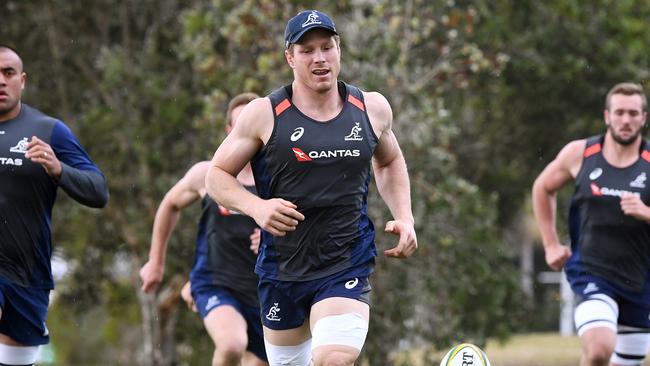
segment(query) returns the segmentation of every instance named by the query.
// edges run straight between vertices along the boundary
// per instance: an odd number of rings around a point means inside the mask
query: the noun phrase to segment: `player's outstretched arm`
[[[561,244],[556,228],[556,218],[557,204],[556,199],[557,191],[570,181],[575,178],[582,162],[582,156],[585,146],[585,140],[577,140],[571,142],[564,147],[553,161],[547,165],[534,182],[532,190],[532,200],[535,217],[541,235],[544,248],[546,261],[551,269],[560,270],[572,254],[568,247]]]
[[[164,267],[167,245],[168,241],[178,222],[182,209],[188,206],[199,199],[204,188],[205,176],[210,164],[207,160],[196,164],[168,191],[158,207],[155,217],[152,232],[151,243],[148,261],[144,264],[140,271],[140,277],[142,281],[142,291],[147,292],[152,291],[159,285],[162,280],[164,272]]]
[[[414,228],[414,220],[411,207],[411,198],[409,178],[405,160],[403,156],[397,140],[392,130],[392,111],[386,99],[380,93],[365,93],[364,97],[371,122],[379,140],[373,156],[373,168],[378,191],[390,210],[394,219],[386,224],[385,231],[399,236],[398,244],[393,248],[384,251],[385,256],[399,258],[406,258],[413,254],[417,248],[417,238]]]

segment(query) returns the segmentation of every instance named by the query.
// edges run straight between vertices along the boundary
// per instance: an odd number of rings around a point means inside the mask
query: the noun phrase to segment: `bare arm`
[[[300,220],[304,220],[304,216],[297,211],[297,207],[291,202],[278,198],[273,198],[265,200],[247,191],[236,178],[237,175],[269,138],[273,127],[273,116],[270,102],[268,98],[260,98],[249,103],[240,114],[234,128],[218,148],[213,157],[205,182],[208,194],[216,201],[227,208],[239,211],[253,218],[261,228],[275,236],[283,236],[288,231],[293,231]]]
[[[386,223],[385,231],[395,234],[400,236],[397,246],[384,252],[385,255],[390,257],[405,258],[411,255],[417,248],[417,239],[414,227],[414,220],[411,207],[410,183],[406,163],[396,138],[392,130],[392,111],[389,104],[380,93],[366,93],[364,96],[373,128],[380,139],[373,155],[373,168],[378,191],[395,219]]]
[[[585,140],[576,140],[566,145],[552,162],[551,161],[533,183],[532,196],[533,209],[544,247],[547,264],[554,270],[560,270],[568,259],[571,253],[569,248],[561,244],[556,230],[556,218],[557,204],[556,199],[557,191],[576,177],[582,163],[582,156],[585,146]]]
[[[148,262],[140,269],[140,276],[143,282],[142,290],[148,292],[156,288],[161,281],[164,273],[164,267],[167,245],[170,237],[175,228],[180,217],[181,210],[193,203],[201,198],[201,194],[204,189],[205,176],[209,166],[209,162],[205,161],[196,164],[169,190],[158,207],[154,221]]]

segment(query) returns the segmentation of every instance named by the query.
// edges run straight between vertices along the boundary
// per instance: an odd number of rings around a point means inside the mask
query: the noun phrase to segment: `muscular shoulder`
[[[262,97],[254,100],[249,103],[242,111],[241,115],[246,119],[246,123],[253,124],[261,119],[267,119],[272,118],[272,108],[270,99],[267,97]]]
[[[571,176],[575,177],[579,170],[582,163],[583,158],[583,154],[586,146],[586,139],[578,139],[570,142],[564,146],[555,159],[554,163],[558,165],[558,167],[566,170],[570,172]]]
[[[191,177],[195,176],[199,176],[203,178],[205,177],[205,175],[209,168],[211,162],[208,160],[204,160],[206,161],[202,161],[195,164],[189,169],[185,175],[186,177],[191,176]]]
[[[242,112],[246,111],[249,115],[250,114],[262,115],[270,113],[271,109],[271,100],[267,97],[261,97],[253,100],[247,104]]]
[[[202,161],[193,165],[186,173],[178,184],[178,185],[187,190],[198,192],[204,189],[205,183],[205,177],[210,167],[211,163],[210,161]]]
[[[577,159],[581,160],[586,146],[586,139],[580,139],[578,140],[574,140],[565,145],[562,149],[558,154],[558,158],[573,160]]]
[[[388,101],[381,93],[375,92],[363,92],[363,94],[367,112],[374,130],[380,133],[390,129],[392,125],[393,116],[391,107]]]
[[[241,136],[251,138],[258,138],[265,141],[264,137],[268,137],[268,135],[272,129],[273,115],[271,102],[268,97],[262,97],[254,100],[246,105],[239,116],[234,130],[237,136]]]

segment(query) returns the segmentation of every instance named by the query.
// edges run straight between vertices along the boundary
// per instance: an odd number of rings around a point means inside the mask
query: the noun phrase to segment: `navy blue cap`
[[[290,44],[296,43],[306,32],[312,29],[319,28],[327,29],[335,34],[338,34],[335,27],[334,23],[329,16],[324,13],[317,10],[306,10],[299,13],[288,21],[285,31],[284,37],[285,39],[285,48],[288,48]]]

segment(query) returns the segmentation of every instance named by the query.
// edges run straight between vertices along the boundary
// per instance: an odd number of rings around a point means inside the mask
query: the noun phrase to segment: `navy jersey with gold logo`
[[[193,287],[204,285],[214,285],[228,288],[237,299],[250,306],[258,307],[257,287],[258,279],[254,271],[256,259],[256,255],[250,248],[250,237],[257,225],[253,219],[240,213],[231,211],[217,203],[207,195],[201,200],[202,210],[197,237],[196,252],[195,260],[190,277]],[[255,187],[251,186],[244,187],[251,192],[255,194]]]
[[[344,103],[340,114],[328,121],[317,121],[305,115],[291,103],[292,91],[291,85],[278,89],[269,95],[274,112],[274,127],[268,142],[255,156],[252,163],[258,193],[262,199],[280,198],[293,202],[305,217],[294,232],[289,232],[283,237],[273,237],[263,230],[261,249],[256,268],[257,273],[262,277],[288,281],[303,281],[317,279],[356,266],[371,263],[376,253],[374,242],[374,228],[367,214],[367,201],[368,185],[371,178],[371,159],[378,140],[374,133],[367,114],[362,92],[357,88],[339,81],[338,89]]]
[[[90,159],[77,139],[62,121],[52,118],[23,103],[20,112],[15,118],[0,123],[0,277],[22,286],[40,288],[54,288],[50,262],[52,253],[51,232],[51,214],[59,186],[72,198],[88,206],[103,207],[108,199],[108,190],[104,176]],[[49,176],[41,165],[33,162],[25,156],[27,145],[34,135],[50,145],[62,165],[62,171],[58,181]]]
[[[567,275],[574,276],[589,274],[600,276],[624,288],[635,291],[641,291],[649,272],[650,256],[650,225],[646,222],[624,214],[620,205],[621,195],[626,194],[636,194],[646,205],[650,205],[650,183],[647,179],[650,172],[650,153],[646,140],[642,142],[639,160],[627,167],[620,168],[610,165],[602,155],[603,136],[595,136],[588,139],[581,168],[577,176],[570,217],[570,229],[572,241],[572,256],[566,265]]]

